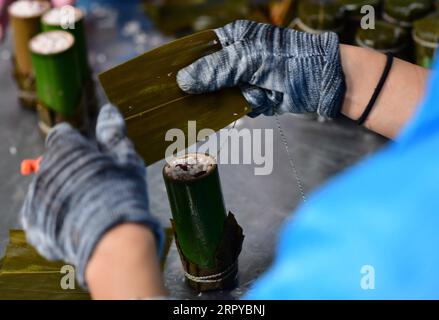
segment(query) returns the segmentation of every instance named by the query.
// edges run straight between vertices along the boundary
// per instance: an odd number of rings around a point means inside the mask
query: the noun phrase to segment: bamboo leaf
[[[187,95],[177,86],[176,77],[179,70],[204,56],[220,50],[221,46],[214,32],[210,30],[180,39],[142,55],[103,73],[98,77],[110,101],[120,109],[127,122],[127,133],[147,165],[152,164],[164,158],[166,149],[171,142],[165,142],[165,135],[169,129],[180,129],[187,134],[188,121],[197,121],[197,131],[207,128],[219,130],[252,111],[238,88],[223,90],[219,92],[202,95]]]

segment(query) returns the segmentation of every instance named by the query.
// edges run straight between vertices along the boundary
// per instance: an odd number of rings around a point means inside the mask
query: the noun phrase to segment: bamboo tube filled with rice
[[[30,1],[20,0],[12,3],[8,8],[8,12],[10,20],[13,37],[14,58],[13,59],[13,75],[16,81],[19,90],[17,95],[22,106],[34,109],[36,106],[35,81],[33,71],[31,56],[28,45],[31,38],[41,32],[40,17],[51,8],[49,2],[39,1]]]
[[[78,106],[81,97],[82,89],[82,84],[80,76],[78,59],[74,45],[75,41],[73,36],[69,33],[64,31],[52,31],[42,33],[33,38],[30,43],[30,47],[32,54],[32,60],[35,72],[37,87],[37,95],[39,100],[46,107],[56,112],[66,116],[70,116],[74,114]]]
[[[66,7],[54,8],[44,14],[41,20],[42,28],[43,31],[63,30],[69,32],[74,36],[76,49],[78,55],[81,74],[81,79],[85,81],[90,78],[91,74],[89,64],[84,22],[84,14],[80,9],[69,6],[64,6]]]
[[[32,65],[31,56],[28,45],[30,40],[36,35],[41,32],[40,20],[44,13],[50,9],[50,3],[43,1],[31,1],[21,0],[13,3],[9,6],[8,11],[10,19],[11,28],[13,33],[14,51],[16,64],[19,72],[23,75],[32,75]]]
[[[163,174],[173,217],[173,224],[177,245],[184,268],[186,272],[186,277],[190,286],[199,291],[231,288],[235,283],[237,272],[237,259],[240,253],[243,239],[242,230],[231,213],[227,215],[224,203],[216,160],[212,156],[201,154],[189,154],[185,156],[175,159],[165,166]]]

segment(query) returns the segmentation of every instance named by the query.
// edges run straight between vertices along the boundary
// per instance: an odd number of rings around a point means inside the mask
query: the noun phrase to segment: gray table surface
[[[301,202],[300,193],[288,161],[288,156],[281,141],[274,118],[261,117],[256,119],[244,118],[238,122],[238,128],[260,128],[274,129],[274,170],[270,176],[254,176],[253,165],[220,165],[220,173],[226,206],[230,211],[234,212],[246,235],[240,260],[239,285],[234,291],[196,294],[185,283],[182,269],[175,245],[171,248],[165,270],[166,286],[174,297],[184,299],[236,299],[243,295],[259,275],[267,269],[272,261],[279,228]],[[19,170],[21,160],[38,156],[43,152],[43,140],[37,129],[35,113],[21,109],[17,101],[17,90],[11,75],[11,46],[10,39],[0,46],[0,129],[1,145],[0,168],[0,258],[4,253],[4,249],[8,241],[8,229],[19,228],[17,217],[25,195],[30,178],[21,176]],[[359,128],[349,121],[344,119],[323,123],[299,119],[293,116],[287,115],[281,117],[281,122],[296,163],[297,169],[307,193],[319,187],[336,174],[377,150],[387,141],[383,138]],[[88,19],[90,59],[95,72],[101,71],[141,52],[164,43],[170,39],[162,36],[136,8],[124,8],[118,11],[113,7],[105,7],[101,5],[91,5],[87,9]],[[170,210],[161,173],[164,163],[160,162],[148,168],[148,177],[151,211],[160,218],[164,225],[169,225]],[[100,92],[102,104],[105,99]]]

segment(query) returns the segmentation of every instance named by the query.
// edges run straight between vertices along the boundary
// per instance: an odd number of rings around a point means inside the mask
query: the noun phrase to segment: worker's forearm
[[[150,298],[164,297],[166,294],[164,287],[157,257],[155,240],[153,234],[144,226],[132,224],[126,224],[117,227],[107,233],[98,244],[88,265],[86,271],[86,280],[92,296],[95,299],[127,299]]]
[[[365,125],[369,129],[389,138],[395,138],[404,126],[412,117],[425,93],[429,70],[395,58],[392,69],[380,95]],[[386,61],[385,55],[366,49],[341,44],[341,58],[346,79],[347,90],[342,109],[344,115],[354,120],[358,120],[361,116],[370,100],[383,72]]]

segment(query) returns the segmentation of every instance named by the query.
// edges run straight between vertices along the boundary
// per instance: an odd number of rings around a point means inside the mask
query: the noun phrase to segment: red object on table
[[[21,164],[21,174],[24,176],[28,176],[32,174],[36,173],[39,171],[41,162],[43,158],[41,157],[39,157],[39,158],[31,160],[23,160]]]

